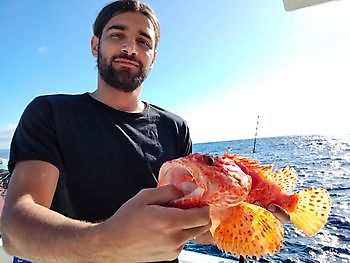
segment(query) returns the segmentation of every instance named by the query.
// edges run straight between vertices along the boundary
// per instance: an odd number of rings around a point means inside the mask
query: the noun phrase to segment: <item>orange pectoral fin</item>
[[[305,189],[297,193],[299,198],[296,210],[290,213],[290,218],[291,222],[309,236],[315,235],[325,224],[328,218],[330,211],[331,207],[331,203],[330,196],[327,190],[319,188],[312,188],[308,189]]]
[[[225,215],[221,221],[220,225],[215,229],[214,236],[214,241],[220,249],[227,253],[245,256],[246,257],[259,257],[278,252],[283,241],[283,229],[281,223],[268,211],[261,207],[243,202],[236,206],[225,210]]]

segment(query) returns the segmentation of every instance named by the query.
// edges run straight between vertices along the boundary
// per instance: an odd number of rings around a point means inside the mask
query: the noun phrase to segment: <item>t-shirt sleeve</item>
[[[192,140],[191,140],[189,128],[186,122],[184,121],[182,125],[182,134],[181,138],[183,138],[183,141],[179,144],[181,145],[180,150],[180,156],[186,156],[192,153]]]
[[[10,155],[8,167],[10,172],[12,172],[17,162],[28,160],[40,160],[48,162],[54,165],[61,171],[63,166],[63,163],[56,134],[53,112],[50,103],[46,97],[37,97],[28,105],[22,115],[11,142]]]

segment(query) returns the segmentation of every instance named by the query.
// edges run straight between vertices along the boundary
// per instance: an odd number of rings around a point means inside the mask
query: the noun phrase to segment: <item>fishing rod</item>
[[[255,153],[256,151],[256,144],[257,134],[258,128],[259,116],[258,114],[257,119],[256,125],[255,136],[254,140],[253,151],[251,152]]]

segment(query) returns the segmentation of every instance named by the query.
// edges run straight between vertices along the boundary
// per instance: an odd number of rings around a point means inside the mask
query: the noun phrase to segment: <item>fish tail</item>
[[[327,190],[320,188],[311,188],[305,189],[297,193],[298,197],[298,203],[296,209],[292,212],[289,213],[291,222],[309,236],[315,235],[325,224],[329,215],[331,207],[331,201],[330,196]]]

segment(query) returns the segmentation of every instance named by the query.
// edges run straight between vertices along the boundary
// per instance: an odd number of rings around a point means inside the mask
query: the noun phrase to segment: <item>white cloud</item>
[[[9,149],[11,140],[13,135],[16,128],[16,125],[14,124],[8,124],[8,125],[4,127],[0,127],[0,149]]]
[[[278,68],[268,68],[258,76],[253,76],[248,80],[238,83],[233,82],[234,87],[218,97],[216,93],[210,101],[194,102],[190,109],[184,109],[180,113],[189,123],[192,136],[194,142],[202,142],[248,138],[253,138],[255,133],[256,117],[260,115],[258,135],[260,137],[307,134],[350,134],[350,122],[348,122],[348,90],[350,86],[350,80],[347,72],[350,67],[350,52],[348,48],[349,44],[344,42],[342,45],[332,48],[327,52],[316,52],[286,61]]]
[[[232,84],[225,87],[217,87],[216,91],[226,90],[220,94],[215,93],[209,101],[194,101],[192,105],[184,108],[177,112],[186,119],[190,126],[193,142],[202,142],[248,138],[254,138],[257,114],[260,114],[258,135],[260,137],[307,134],[350,134],[350,123],[348,119],[348,104],[350,81],[348,74],[350,66],[350,30],[348,26],[350,22],[349,10],[350,6],[350,1],[342,0],[331,3],[298,10],[287,14],[295,17],[299,24],[298,30],[290,35],[290,44],[283,47],[283,53],[276,53],[278,63],[266,61],[266,66],[246,79],[239,82],[232,78]]]
[[[44,46],[43,46],[39,48],[38,47],[37,52],[40,54],[48,53],[49,51],[48,47]]]

